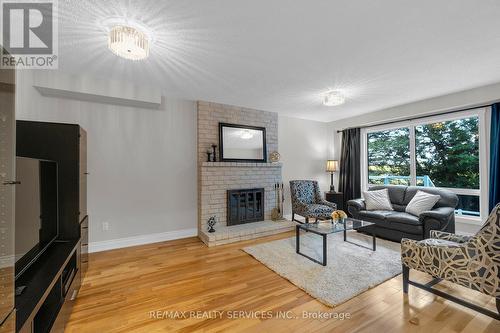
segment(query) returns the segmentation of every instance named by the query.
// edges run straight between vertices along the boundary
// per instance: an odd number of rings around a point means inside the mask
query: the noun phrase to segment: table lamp
[[[327,160],[326,171],[327,173],[328,171],[331,175],[331,181],[330,188],[330,192],[335,192],[335,189],[333,183],[333,174],[338,171],[339,167],[339,164],[337,160]]]

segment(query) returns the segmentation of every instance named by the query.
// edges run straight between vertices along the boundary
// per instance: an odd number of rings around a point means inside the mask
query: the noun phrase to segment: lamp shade
[[[326,171],[327,172],[334,172],[338,171],[339,167],[339,164],[337,160],[327,160]]]

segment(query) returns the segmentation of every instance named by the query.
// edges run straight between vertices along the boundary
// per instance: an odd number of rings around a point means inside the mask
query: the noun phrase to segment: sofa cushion
[[[385,221],[385,217],[393,212],[393,211],[376,210],[374,211],[360,210],[358,214],[357,218],[378,224],[387,226],[387,222]]]
[[[404,212],[393,212],[385,216],[385,221],[389,224],[389,228],[403,232],[415,234],[419,234],[423,232],[423,226],[418,217],[412,215]]]
[[[406,208],[406,205],[403,205],[395,204],[393,202],[392,206],[395,211],[401,212],[405,212]]]
[[[440,197],[439,201],[435,205],[434,207],[449,207],[456,208],[458,201],[458,196],[454,193],[448,190],[441,189],[437,188],[433,188],[417,186],[409,186],[407,188],[403,204],[406,205],[410,202],[418,191],[420,191],[435,195],[439,195]]]
[[[371,211],[386,210],[391,211],[393,210],[392,205],[390,201],[387,189],[383,189],[376,191],[369,191],[363,192],[363,195],[365,203],[366,210]]]
[[[413,215],[418,216],[424,212],[431,210],[434,206],[440,199],[440,195],[435,195],[421,191],[417,191],[417,192],[413,197],[406,207],[406,212]]]
[[[311,204],[307,205],[307,211],[303,213],[305,214],[309,217],[329,217],[332,213],[335,210],[331,207],[326,205],[318,204]]]
[[[385,189],[388,189],[390,200],[393,205],[395,204],[400,205],[407,205],[404,203],[405,195],[405,194],[407,186],[401,185],[376,185],[378,186],[373,186],[369,188],[369,191],[373,191]]]
[[[415,216],[408,213],[402,212],[391,212],[385,216],[385,218],[388,222],[395,223],[403,223],[413,225],[419,225],[423,224],[419,221],[419,218]]]

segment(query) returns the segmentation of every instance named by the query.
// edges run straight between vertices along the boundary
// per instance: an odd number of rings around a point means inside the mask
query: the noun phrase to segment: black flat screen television
[[[21,157],[16,157],[16,180],[20,182],[16,185],[15,206],[15,273],[16,279],[32,265],[58,236],[58,170],[57,163],[53,161],[43,160]]]

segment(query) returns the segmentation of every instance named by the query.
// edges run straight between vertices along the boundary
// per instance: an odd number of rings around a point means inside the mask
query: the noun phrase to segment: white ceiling
[[[323,121],[330,121],[418,100],[467,89],[500,81],[500,0],[494,0],[283,0],[130,0],[59,0],[60,21],[59,34],[59,66],[62,71],[85,74],[160,86],[167,96],[198,100],[205,100],[277,112],[284,115]],[[150,58],[141,62],[132,62],[117,57],[108,50],[106,31],[114,22],[127,20],[131,23],[142,25],[154,38]],[[321,94],[331,88],[343,89],[349,97],[343,106],[326,107],[321,104]]]

